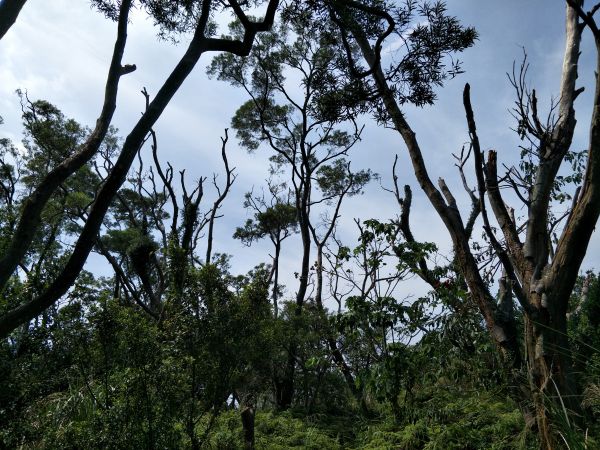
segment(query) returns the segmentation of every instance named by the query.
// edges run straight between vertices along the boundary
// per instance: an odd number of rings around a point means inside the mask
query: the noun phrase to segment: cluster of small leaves
[[[347,311],[332,318],[333,325],[343,337],[342,341],[346,350],[348,359],[354,367],[358,388],[373,395],[379,400],[390,404],[398,421],[400,420],[401,412],[398,397],[403,389],[409,390],[415,381],[418,365],[412,360],[416,355],[407,343],[417,331],[426,330],[431,319],[428,310],[429,300],[424,298],[408,303],[402,302],[392,297],[382,297],[368,298],[360,296],[354,296],[347,299],[346,305]]]
[[[587,160],[587,150],[581,151],[569,151],[565,156],[565,161],[570,163],[570,173],[566,175],[556,175],[552,190],[552,200],[556,201],[560,204],[572,200],[572,196],[566,190],[567,188],[580,185],[583,181],[583,177]]]
[[[158,36],[162,39],[167,39],[175,43],[179,41],[182,35],[192,32],[196,27],[202,11],[205,7],[206,0],[134,0],[132,7],[142,9],[151,17],[158,30]],[[114,22],[118,19],[121,0],[91,0],[92,7]],[[231,4],[224,2],[211,2],[210,9],[210,20],[205,31],[205,37],[215,36],[218,28],[216,16],[220,11],[232,11]],[[261,6],[266,1],[262,0],[234,0],[239,7],[251,10]]]
[[[376,240],[381,239],[389,243],[391,247],[388,253],[379,257],[394,255],[398,258],[397,269],[402,273],[406,273],[417,270],[418,261],[431,255],[437,251],[437,247],[435,243],[427,242],[422,243],[418,242],[408,242],[402,239],[398,225],[393,222],[384,223],[374,219],[364,221],[365,228],[360,238],[361,244],[355,249],[355,253],[362,252],[365,248]]]
[[[144,8],[154,20],[154,24],[160,28],[160,36],[165,37],[172,33],[182,33],[193,29],[203,2],[202,0],[177,0],[173,1],[157,0],[139,0],[134,7]],[[119,9],[121,5],[121,1],[113,0],[92,0],[92,6],[111,20],[116,21],[119,15]]]
[[[294,233],[298,227],[298,221],[296,207],[288,203],[283,203],[279,202],[267,208],[263,211],[256,212],[253,219],[247,219],[243,227],[237,227],[233,237],[241,240],[244,244],[249,245],[254,241],[257,241],[268,235],[274,240],[281,236],[287,230]]]
[[[364,170],[354,173],[350,171],[349,164],[344,157],[334,161],[333,163],[320,166],[317,172],[316,180],[319,188],[325,197],[335,197],[340,195],[344,192],[349,196],[354,196],[362,193],[364,186],[370,182],[372,178],[377,177],[370,169]]]
[[[231,123],[236,132],[237,137],[248,151],[255,151],[260,146],[262,142],[268,141],[268,135],[261,132],[263,125],[274,137],[279,137],[284,135],[285,125],[290,122],[290,117],[293,111],[291,106],[275,104],[271,99],[262,99],[259,107],[254,100],[250,100],[244,103],[235,113]],[[298,131],[297,128],[293,131]]]
[[[342,330],[356,329],[365,325],[371,328],[388,329],[399,327],[396,331],[397,336],[403,334],[405,329],[411,332],[424,324],[426,320],[426,304],[428,300],[423,298],[415,301],[407,305],[392,297],[377,297],[373,300],[359,296],[352,296],[347,299],[346,304],[347,311],[335,318],[338,327]]]
[[[420,3],[408,1],[405,9],[394,12],[401,19],[395,32],[401,48],[405,48],[406,52],[399,62],[390,64],[386,75],[394,90],[400,103],[409,103],[419,106],[433,104],[436,98],[435,88],[442,86],[445,81],[462,73],[460,61],[452,58],[452,54],[459,53],[473,45],[478,35],[473,27],[463,27],[457,18],[448,15],[445,4],[439,1],[432,3],[426,2]],[[449,60],[449,64],[444,61]]]
[[[363,66],[359,48],[351,37],[353,30],[358,28],[372,45],[379,44],[375,49],[381,61],[385,76],[399,104],[430,105],[436,100],[436,90],[448,80],[462,73],[461,62],[453,56],[472,46],[477,38],[477,33],[474,28],[461,25],[458,19],[448,14],[445,3],[441,1],[436,2],[409,0],[401,3],[378,0],[362,1],[355,4],[332,0],[324,2],[303,2],[301,8],[298,1],[290,1],[282,14],[291,22],[305,23],[309,16],[311,22],[317,24],[330,41],[336,44],[338,54],[347,59],[342,63],[352,70],[345,72],[351,76],[347,83],[349,90],[355,98],[360,98],[380,122],[387,123],[389,119],[387,112],[378,95],[378,90]],[[330,19],[336,16],[335,26]]]

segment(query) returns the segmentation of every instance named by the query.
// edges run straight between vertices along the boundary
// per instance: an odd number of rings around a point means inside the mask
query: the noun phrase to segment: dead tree
[[[567,407],[577,415],[580,397],[572,366],[567,330],[567,313],[570,296],[600,212],[600,84],[596,82],[585,173],[555,247],[551,239],[556,225],[551,218],[551,200],[558,172],[570,150],[576,123],[574,105],[576,99],[583,89],[576,86],[582,32],[587,28],[592,32],[596,46],[596,62],[600,65],[600,32],[593,17],[599,5],[585,13],[581,1],[567,0],[566,17],[566,37],[562,77],[555,120],[544,121],[540,118],[535,91],[528,92],[517,78],[517,114],[519,121],[519,132],[533,143],[536,156],[530,188],[520,194],[528,210],[526,223],[520,226],[507,206],[499,188],[501,181],[510,182],[510,178],[498,176],[497,152],[490,151],[486,159],[481,149],[471,105],[469,85],[464,89],[464,105],[472,148],[479,207],[485,233],[503,269],[512,291],[522,310],[525,323],[525,356],[522,351],[511,319],[490,292],[469,244],[470,230],[461,217],[455,198],[442,180],[435,186],[431,179],[420,145],[400,106],[397,93],[390,84],[392,74],[382,68],[380,54],[382,42],[396,27],[395,19],[386,11],[366,6],[359,2],[330,2],[330,8],[345,37],[353,39],[368,69],[359,75],[371,80],[389,122],[404,141],[418,182],[447,229],[452,240],[456,265],[466,282],[471,299],[477,304],[492,337],[505,358],[507,369],[519,370],[526,366],[540,438],[544,448],[553,448],[555,438],[552,434],[546,401],[564,401]],[[368,35],[355,18],[358,13],[377,21],[385,32],[376,39]],[[500,236],[495,233],[493,219],[498,223]]]

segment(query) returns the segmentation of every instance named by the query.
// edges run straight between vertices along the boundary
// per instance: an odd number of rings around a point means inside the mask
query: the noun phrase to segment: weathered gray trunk
[[[334,1],[333,6],[339,10],[371,70],[372,76],[391,121],[405,142],[418,182],[448,230],[452,240],[456,263],[467,284],[470,296],[478,306],[492,337],[505,358],[507,370],[514,372],[525,366],[528,372],[530,397],[534,402],[536,421],[543,448],[554,448],[555,443],[551,423],[554,419],[548,406],[560,411],[564,404],[574,418],[580,412],[579,392],[572,364],[567,332],[567,314],[569,299],[594,228],[600,214],[600,84],[596,83],[590,133],[588,160],[584,181],[553,255],[549,251],[548,217],[551,195],[558,171],[571,146],[576,122],[573,103],[581,91],[576,87],[581,35],[585,24],[594,36],[597,52],[597,72],[600,73],[600,32],[593,18],[582,10],[582,0],[567,0],[566,39],[559,99],[557,123],[544,127],[537,116],[537,105],[523,104],[524,119],[532,121],[530,133],[539,141],[539,162],[527,203],[528,215],[525,241],[521,242],[517,225],[507,209],[498,187],[495,152],[490,152],[487,164],[483,163],[467,89],[465,95],[469,131],[474,149],[481,210],[487,234],[509,278],[523,311],[525,322],[524,336],[526,355],[522,358],[514,321],[507,312],[511,302],[505,299],[498,306],[486,286],[468,243],[470,233],[466,232],[454,199],[441,179],[439,191],[431,181],[415,134],[406,121],[390,89],[375,53],[359,24],[353,21],[351,14],[343,14],[352,5]],[[502,245],[496,240],[487,216],[485,193],[504,238]],[[521,101],[538,102],[525,94]]]

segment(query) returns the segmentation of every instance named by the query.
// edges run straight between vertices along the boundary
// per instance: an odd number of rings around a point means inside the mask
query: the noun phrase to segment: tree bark
[[[335,363],[342,374],[350,391],[362,407],[365,406],[362,397],[362,392],[357,388],[353,374],[337,344],[333,331],[329,325],[322,300],[323,282],[323,247],[326,241],[324,240],[317,245],[317,253],[316,274],[317,282],[315,294],[315,302],[319,311],[322,315],[325,331],[327,344],[332,357]]]
[[[418,182],[447,229],[452,240],[456,260],[468,286],[471,297],[478,306],[483,315],[489,332],[502,353],[509,366],[516,369],[520,368],[521,356],[520,347],[517,340],[513,325],[503,322],[502,317],[497,314],[497,308],[495,300],[487,288],[480,274],[479,269],[470,249],[467,235],[459,212],[453,199],[441,181],[442,193],[437,189],[430,179],[422,153],[414,132],[406,121],[404,116],[398,105],[390,88],[373,49],[357,22],[350,22],[348,27],[357,43],[364,58],[372,71],[372,75],[388,113],[394,126],[405,142],[413,167],[414,172]]]
[[[549,252],[548,213],[553,186],[560,166],[571,146],[575,125],[574,102],[581,90],[576,88],[579,47],[583,26],[578,20],[578,16],[594,33],[597,49],[597,60],[600,65],[600,33],[591,16],[581,10],[582,1],[567,0],[566,39],[557,123],[545,129],[538,120],[535,103],[532,113],[526,109],[533,119],[533,133],[539,140],[539,163],[528,202],[529,220],[527,224],[525,242],[521,244],[516,227],[507,211],[498,189],[495,154],[491,151],[487,167],[483,165],[470,104],[465,103],[472,143],[476,149],[476,171],[480,193],[481,211],[487,233],[509,277],[525,316],[525,344],[530,393],[533,397],[540,439],[544,448],[553,448],[554,440],[548,401],[560,408],[563,404],[576,416],[580,410],[577,385],[573,372],[567,330],[566,314],[570,295],[600,211],[599,175],[600,165],[600,86],[596,83],[588,160],[584,184],[551,261]],[[507,304],[497,305],[486,286],[469,246],[468,237],[454,199],[441,180],[439,191],[430,180],[423,157],[414,133],[406,121],[388,85],[377,55],[360,27],[345,10],[343,4],[334,2],[367,63],[389,117],[406,144],[418,182],[448,230],[452,240],[456,261],[469,289],[470,296],[479,307],[491,335],[504,356],[508,369],[519,370],[522,362],[514,320],[505,313]],[[507,244],[505,248],[496,241],[486,215],[484,199],[485,190]]]
[[[297,319],[301,316],[308,286],[309,277],[311,244],[309,211],[310,207],[310,200],[311,178],[310,163],[306,158],[306,153],[303,149],[302,154],[304,170],[304,177],[300,182],[300,186],[296,188],[296,203],[298,214],[298,218],[300,233],[302,241],[302,251],[301,270],[299,276],[299,285],[296,297],[296,304],[294,314]],[[291,405],[293,400],[294,390],[294,381],[298,343],[296,340],[296,333],[294,332],[289,343],[287,364],[283,374],[283,378],[278,385],[276,398],[278,410],[287,410]],[[294,319],[293,324],[295,328],[297,323]]]
[[[2,0],[0,3],[0,40],[2,39],[10,28],[15,22],[22,8],[27,0]]]
[[[103,106],[94,129],[84,144],[70,157],[50,171],[24,202],[16,229],[4,253],[0,259],[0,290],[3,288],[29,249],[41,221],[41,214],[45,206],[52,195],[64,181],[89,161],[97,152],[108,131],[116,106],[118,87],[120,76],[135,70],[135,66],[121,66],[127,38],[127,27],[131,0],[122,2],[119,16],[117,37],[114,48],[105,88],[105,94]]]
[[[115,195],[124,181],[135,156],[147,135],[179,88],[191,72],[201,55],[208,51],[227,51],[245,57],[250,51],[256,33],[270,29],[272,25],[278,1],[270,0],[263,22],[251,22],[236,2],[230,2],[246,31],[242,41],[235,40],[210,38],[205,35],[211,12],[212,1],[205,2],[193,37],[184,55],[176,66],[125,140],[120,154],[105,182],[100,189],[92,206],[87,221],[63,270],[44,292],[36,298],[11,310],[0,317],[0,338],[6,337],[12,330],[34,318],[54,303],[68,291],[81,271],[93,245],[105,215]]]
[[[255,407],[253,403],[252,399],[246,399],[243,405],[241,405],[241,417],[242,425],[244,433],[244,449],[251,450],[255,448]]]

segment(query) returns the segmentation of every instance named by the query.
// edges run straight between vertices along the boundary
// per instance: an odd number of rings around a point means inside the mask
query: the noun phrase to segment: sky
[[[453,157],[468,140],[462,97],[463,83],[471,83],[471,96],[482,148],[498,150],[500,162],[509,165],[517,161],[519,140],[511,128],[516,124],[510,113],[515,97],[507,78],[515,60],[520,63],[525,48],[530,66],[529,79],[545,109],[558,94],[564,42],[564,2],[560,0],[447,0],[448,11],[466,25],[474,26],[480,35],[476,45],[459,56],[465,72],[438,91],[438,101],[431,107],[405,109],[406,115],[420,142],[432,179],[444,177],[467,215],[469,202],[460,184]],[[22,131],[19,102],[15,89],[27,90],[31,99],[45,99],[59,107],[66,116],[92,127],[101,108],[104,85],[116,33],[116,25],[91,9],[86,0],[29,0],[14,25],[0,42],[0,113],[5,123],[0,128],[0,135],[19,143]],[[208,79],[204,70],[213,55],[204,55],[199,64],[164,112],[156,126],[161,161],[170,161],[176,170],[185,169],[190,183],[197,178],[223,172],[220,158],[221,138],[235,111],[246,99],[243,93],[223,82]],[[368,116],[360,120],[365,125],[362,140],[351,153],[353,169],[370,168],[381,175],[380,182],[372,183],[363,195],[346,201],[341,211],[340,234],[351,247],[357,242],[353,218],[387,220],[399,212],[392,196],[381,187],[392,188],[391,168],[395,155],[399,155],[398,174],[402,183],[413,187],[412,227],[417,239],[437,243],[443,255],[450,255],[449,235],[418,187],[403,143],[397,133],[377,126]],[[185,49],[184,45],[158,41],[151,21],[138,11],[132,16],[123,63],[137,65],[137,71],[122,78],[113,125],[125,136],[138,119],[145,103],[140,91],[144,86],[151,95],[156,92]],[[230,132],[228,151],[231,166],[236,166],[237,180],[221,211],[223,215],[216,227],[214,247],[218,252],[233,254],[233,273],[244,273],[260,262],[267,261],[270,248],[267,241],[248,250],[232,238],[232,234],[249,216],[242,206],[244,193],[261,187],[268,174],[267,151],[246,154]],[[587,32],[582,51],[579,82],[587,90],[576,102],[578,126],[574,149],[586,148],[594,78],[594,54],[590,36]],[[290,296],[296,288],[292,273],[299,270],[298,242],[291,239],[283,250],[281,271]],[[583,269],[600,268],[600,238],[596,232],[588,249]],[[107,269],[97,256],[90,258],[87,268],[101,273]],[[402,288],[407,295],[423,289],[418,281],[411,280]],[[214,197],[214,191],[206,186],[206,206]]]

